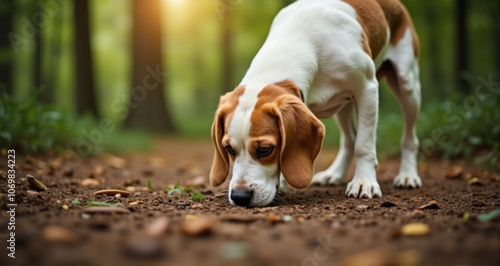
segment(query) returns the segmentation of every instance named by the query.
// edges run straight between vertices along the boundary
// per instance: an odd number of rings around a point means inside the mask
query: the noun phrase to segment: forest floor
[[[345,186],[331,187],[312,186],[304,190],[291,190],[284,197],[285,205],[260,208],[231,207],[226,198],[220,196],[224,188],[211,188],[207,179],[213,154],[212,143],[205,141],[175,140],[162,140],[156,143],[154,150],[146,154],[128,153],[115,156],[103,155],[75,161],[51,155],[35,156],[16,156],[16,187],[15,230],[9,230],[7,224],[11,220],[7,199],[6,159],[0,162],[1,175],[0,214],[0,264],[5,265],[126,265],[160,264],[165,265],[259,265],[266,264],[307,265],[380,265],[395,264],[399,265],[500,264],[500,219],[484,215],[500,208],[500,173],[489,173],[464,160],[452,161],[429,160],[420,164],[420,173],[425,187],[415,190],[396,189],[392,187],[392,178],[398,171],[398,159],[379,160],[378,177],[384,196],[376,199],[353,199],[344,197]],[[315,169],[325,169],[335,156],[335,151],[326,149],[319,154]],[[33,175],[49,189],[38,191],[27,182],[27,174]],[[15,233],[15,259],[8,257],[8,249],[10,233]],[[92,193],[104,189],[119,189],[127,192],[105,195]],[[348,175],[352,178],[352,165]]]

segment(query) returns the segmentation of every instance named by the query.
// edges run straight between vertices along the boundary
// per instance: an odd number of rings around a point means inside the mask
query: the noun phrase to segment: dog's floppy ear
[[[281,137],[280,168],[287,182],[292,186],[296,188],[305,188],[310,184],[313,174],[313,163],[321,148],[325,132],[324,125],[319,121],[299,98],[289,94],[277,99],[278,105],[274,108],[274,112],[278,119]]]
[[[214,156],[209,178],[212,186],[218,186],[222,184],[226,179],[228,175],[229,171],[229,158],[227,152],[223,149],[222,144],[222,139],[224,135],[225,125],[225,119],[227,112],[223,109],[219,108],[215,116],[212,126],[212,130],[211,134],[213,143],[215,148]]]

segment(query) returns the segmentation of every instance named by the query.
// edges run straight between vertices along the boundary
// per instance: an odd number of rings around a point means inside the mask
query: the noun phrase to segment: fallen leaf
[[[96,187],[100,185],[100,181],[95,179],[90,178],[86,178],[81,181],[80,185],[86,187]]]
[[[194,178],[187,181],[186,184],[188,186],[202,186],[206,185],[207,181],[206,177],[202,176],[198,176]]]
[[[124,241],[126,242],[121,245],[122,252],[123,255],[127,256],[139,261],[158,259],[164,257],[166,253],[165,249],[161,243],[156,239],[152,239],[147,237],[139,236],[135,236],[133,237],[129,237],[128,241]]]
[[[79,238],[77,234],[63,227],[51,225],[44,228],[42,232],[42,236],[45,241],[52,243],[73,244],[78,241]]]
[[[125,197],[130,195],[131,193],[128,191],[117,189],[103,189],[105,190],[100,190],[93,193],[95,195],[102,195],[100,194],[115,196],[113,195],[120,194]]]
[[[192,236],[198,236],[211,234],[215,228],[215,221],[212,217],[198,216],[191,215],[189,219],[186,215],[186,219],[182,220],[179,225],[181,232],[187,235]]]
[[[401,233],[404,235],[409,236],[423,236],[429,234],[430,230],[430,228],[427,224],[421,223],[409,223],[411,224],[407,224],[401,229]]]
[[[468,181],[468,185],[475,186],[482,186],[483,184],[479,178],[478,177],[474,177],[472,178]]]
[[[394,264],[392,252],[386,248],[377,248],[370,250],[366,251],[352,255],[344,259],[339,265],[353,266],[357,266],[361,265],[368,266],[375,266],[390,265]]]
[[[432,209],[438,209],[440,208],[437,202],[438,201],[432,200],[430,201],[426,204],[422,205],[418,208],[419,210]]]
[[[266,217],[263,215],[250,215],[240,214],[234,213],[236,214],[228,214],[224,215],[219,218],[220,220],[230,222],[245,223],[249,223],[264,219]]]
[[[485,214],[479,214],[477,217],[477,219],[481,222],[486,222],[494,220],[498,218],[500,218],[500,209],[497,209]]]
[[[127,161],[124,159],[112,155],[108,155],[105,159],[108,165],[115,168],[120,169],[126,168],[127,164]]]
[[[130,213],[130,210],[127,209],[122,207],[112,206],[92,206],[84,209],[84,213],[89,213],[87,214],[96,213]]]
[[[33,157],[29,155],[27,156],[26,157],[26,164],[29,164],[43,169],[47,168],[47,167],[46,163]]]
[[[38,191],[43,191],[47,190],[47,186],[38,180],[33,176],[29,174],[27,174],[27,180],[31,188],[32,188]]]
[[[457,179],[462,177],[464,171],[462,167],[458,166],[453,166],[446,171],[445,176],[446,179]]]
[[[158,237],[162,236],[166,234],[169,228],[170,224],[170,220],[166,217],[159,217],[146,226],[146,234],[149,236],[154,237]]]
[[[116,203],[114,204],[105,202],[97,201],[91,201],[86,204],[86,207],[94,206],[109,207],[121,205],[121,203]]]
[[[105,170],[104,166],[100,165],[96,165],[93,170],[92,174],[94,177],[98,177],[102,175],[103,175],[103,174]]]
[[[272,213],[269,214],[267,218],[268,222],[272,223],[270,224],[275,224],[283,221],[281,217],[272,212]]]

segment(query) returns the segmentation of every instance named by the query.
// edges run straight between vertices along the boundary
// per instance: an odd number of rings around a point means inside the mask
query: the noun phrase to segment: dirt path
[[[77,161],[75,165],[54,156],[44,156],[35,158],[16,156],[16,188],[15,231],[8,230],[9,217],[6,194],[7,180],[4,172],[1,179],[0,212],[0,264],[42,264],[46,265],[93,264],[106,265],[155,263],[164,265],[279,264],[304,265],[345,264],[349,265],[426,264],[500,264],[500,220],[479,221],[477,216],[500,208],[500,173],[485,173],[464,162],[428,162],[420,166],[425,188],[418,190],[398,190],[391,187],[391,179],[397,172],[397,160],[382,160],[379,169],[379,179],[384,195],[381,199],[349,199],[344,197],[344,187],[310,187],[304,191],[292,190],[284,198],[288,204],[281,206],[249,209],[229,206],[227,200],[219,196],[222,189],[212,189],[206,181],[213,153],[210,142],[165,140],[158,142],[153,152],[148,154],[127,154],[116,157],[103,156]],[[25,178],[29,172],[49,187],[46,191],[34,191]],[[321,153],[316,165],[317,169],[325,169],[336,153],[326,150]],[[131,195],[92,195],[96,190],[112,188],[129,191]],[[11,232],[15,232],[15,259],[9,258],[6,240]],[[85,205],[92,201],[121,204],[116,206],[88,209]],[[457,166],[457,177],[453,179],[445,178],[450,166]],[[199,200],[189,200],[195,191],[202,193],[206,198]],[[0,162],[0,169],[6,171],[6,159]],[[405,226],[414,223],[424,223],[424,229],[416,225]],[[176,193],[188,186],[192,191]],[[181,187],[174,189],[175,183],[180,183]],[[419,236],[406,235],[413,232]],[[435,204],[424,205],[434,200]]]

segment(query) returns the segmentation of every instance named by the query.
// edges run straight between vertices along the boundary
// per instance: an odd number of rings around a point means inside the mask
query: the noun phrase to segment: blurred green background
[[[281,8],[293,2],[289,0],[92,0],[43,0],[39,1],[18,0],[0,2],[0,80],[2,93],[0,111],[0,147],[16,146],[30,152],[76,144],[79,139],[92,139],[89,132],[100,127],[99,122],[112,123],[112,129],[102,134],[104,139],[94,140],[96,146],[126,149],[146,146],[149,133],[136,132],[152,132],[183,137],[209,138],[212,119],[220,96],[237,85],[266,37],[273,18]],[[424,155],[468,156],[477,151],[487,151],[489,163],[494,164],[499,152],[500,126],[500,0],[419,0],[403,0],[413,19],[420,38],[421,48],[422,113],[418,125]],[[390,155],[397,153],[402,121],[398,105],[388,88],[382,88],[380,96],[381,109],[378,142],[381,152]],[[152,74],[146,68],[154,69],[160,65],[164,78],[157,90],[135,89],[145,77]],[[324,121],[328,128],[327,145],[336,145],[339,137],[332,120]],[[136,101],[139,107],[129,108]]]

